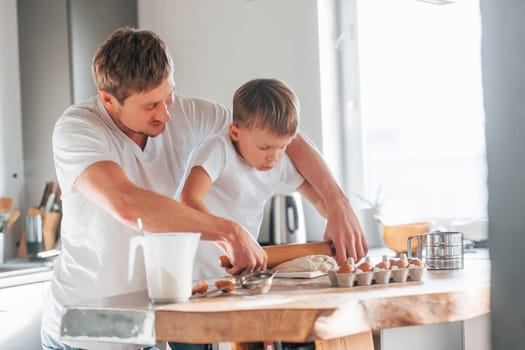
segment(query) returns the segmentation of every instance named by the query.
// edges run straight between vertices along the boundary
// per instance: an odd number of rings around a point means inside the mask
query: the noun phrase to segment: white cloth
[[[283,186],[294,190],[304,182],[304,178],[298,173],[293,164],[286,154],[270,171],[260,171],[246,163],[236,151],[226,131],[223,135],[211,138],[198,148],[193,157],[189,168],[196,166],[202,166],[212,180],[212,185],[204,200],[209,211],[215,215],[227,218],[240,224],[256,239],[262,222],[265,202]],[[194,279],[207,278],[225,273],[218,263],[219,256],[225,253],[212,242],[200,241],[194,265]]]
[[[143,259],[137,259],[133,279],[129,282],[127,276],[129,238],[138,233],[117,220],[91,202],[74,188],[74,180],[90,165],[99,161],[113,161],[120,165],[132,182],[175,199],[193,150],[211,135],[224,132],[231,121],[231,112],[228,108],[205,100],[185,98],[177,94],[170,109],[171,118],[160,136],[148,138],[146,146],[143,151],[117,127],[107,113],[97,96],[81,104],[68,108],[57,122],[53,133],[53,150],[57,176],[62,192],[63,217],[61,227],[62,252],[55,265],[50,287],[50,293],[44,306],[42,326],[49,334],[59,334],[60,315],[64,305],[77,303],[88,299],[99,298],[146,289],[146,283]]]

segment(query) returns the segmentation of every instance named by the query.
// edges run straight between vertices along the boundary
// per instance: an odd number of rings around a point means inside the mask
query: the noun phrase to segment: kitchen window
[[[342,74],[343,130],[346,189],[351,192],[375,201],[378,192],[383,203],[381,213],[387,221],[399,221],[429,218],[479,218],[487,216],[487,202],[485,142],[481,68],[481,27],[479,0],[444,1],[400,0],[354,0],[339,2],[341,17],[341,34],[338,41]]]

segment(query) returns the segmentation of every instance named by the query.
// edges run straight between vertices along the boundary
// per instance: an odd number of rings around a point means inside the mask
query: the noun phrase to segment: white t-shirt
[[[68,108],[57,122],[53,134],[54,159],[58,181],[62,191],[63,217],[61,227],[62,252],[55,264],[50,287],[50,295],[45,301],[42,327],[50,334],[59,335],[60,314],[64,305],[77,303],[88,299],[99,298],[147,289],[143,259],[137,259],[133,279],[128,281],[128,271],[129,238],[139,232],[126,226],[91,202],[73,187],[76,178],[90,165],[99,161],[113,161],[122,167],[129,179],[139,186],[175,198],[194,149],[212,135],[224,132],[231,121],[231,112],[228,108],[205,100],[188,98],[177,95],[169,109],[172,118],[167,122],[165,131],[160,136],[148,138],[144,151],[120,130],[107,113],[99,98],[95,97],[81,104]]]
[[[212,186],[203,201],[212,214],[232,220],[240,224],[256,239],[262,222],[265,202],[282,187],[296,189],[304,182],[304,178],[298,173],[293,164],[286,154],[270,171],[260,171],[245,162],[241,156],[237,153],[226,131],[223,135],[212,137],[195,151],[190,168],[196,166],[202,166],[212,180]],[[194,265],[194,278],[207,278],[225,273],[219,264],[219,256],[225,253],[212,242],[206,241],[200,241]]]

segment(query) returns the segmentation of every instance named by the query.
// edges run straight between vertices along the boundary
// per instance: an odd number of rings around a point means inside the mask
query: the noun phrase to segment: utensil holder
[[[35,215],[30,215],[26,216],[25,220],[26,238],[27,252],[27,256],[31,259],[36,259],[38,252],[42,251],[43,249],[42,221],[42,216],[39,214]]]
[[[5,234],[4,232],[0,232],[0,263],[5,263]]]

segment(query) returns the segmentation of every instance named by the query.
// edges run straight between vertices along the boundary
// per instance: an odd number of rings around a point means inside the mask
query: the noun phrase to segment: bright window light
[[[481,28],[479,0],[463,0],[441,5],[412,0],[357,0],[356,32],[360,91],[359,108],[363,127],[366,191],[368,196],[375,195],[379,187],[385,200],[381,210],[385,220],[398,221],[427,218],[470,218],[487,217],[486,161],[485,156],[484,121],[481,69]]]

